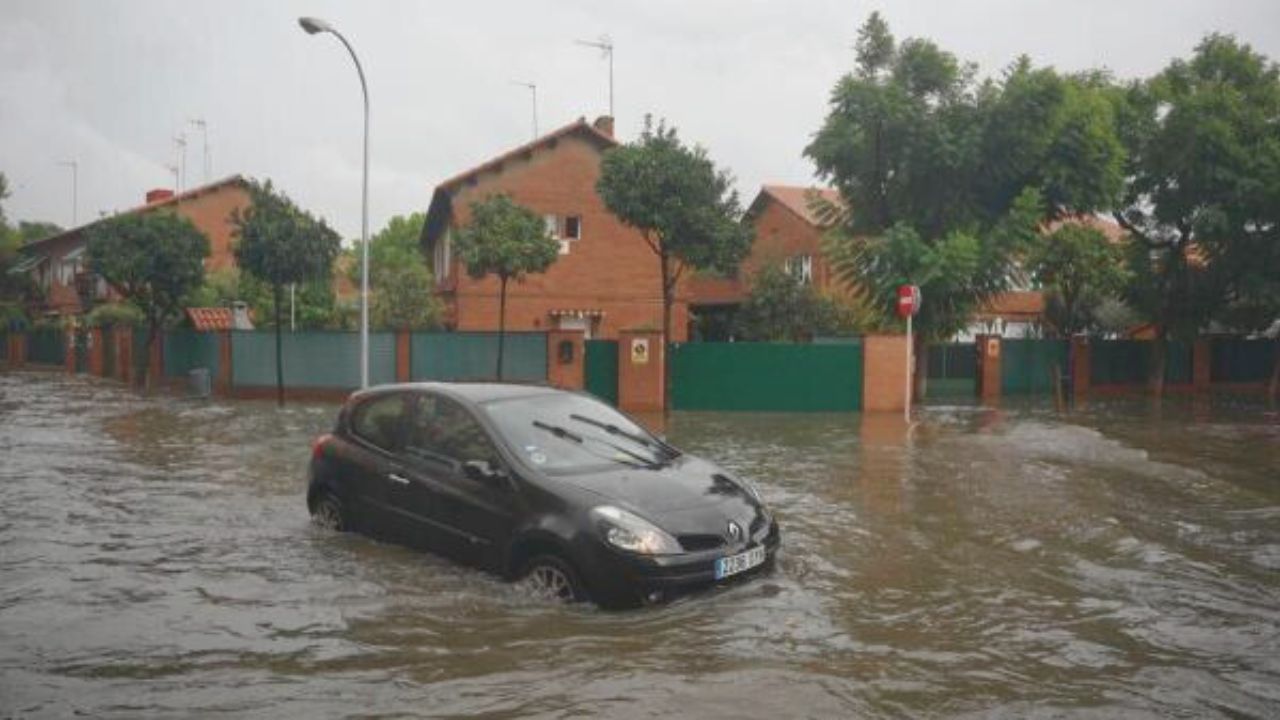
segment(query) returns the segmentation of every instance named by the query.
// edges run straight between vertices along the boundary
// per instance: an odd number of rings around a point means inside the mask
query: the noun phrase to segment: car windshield
[[[481,405],[497,426],[503,440],[532,466],[549,473],[575,472],[615,464],[645,467],[661,466],[679,453],[606,404],[583,396],[567,393],[549,393],[538,395],[496,400]]]

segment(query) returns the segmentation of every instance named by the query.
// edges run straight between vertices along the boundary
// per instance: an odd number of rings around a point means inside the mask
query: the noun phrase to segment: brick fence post
[[[88,347],[88,373],[98,377],[103,377],[105,372],[103,334],[100,327],[90,328],[86,336]]]
[[[998,403],[1001,396],[1001,337],[993,335],[980,335],[975,339],[978,352],[978,389],[979,399],[984,403]]]
[[[75,374],[76,370],[76,358],[77,334],[74,327],[64,330],[64,368],[68,374]]]
[[[396,355],[395,378],[397,382],[405,383],[411,381],[411,334],[409,330],[402,329],[395,332],[395,347]]]
[[[135,372],[133,354],[133,344],[132,340],[133,328],[126,326],[118,326],[114,329],[117,354],[117,372],[119,379],[127,385],[132,385]]]
[[[1091,376],[1091,345],[1086,337],[1073,337],[1070,341],[1070,351],[1074,364],[1072,368],[1072,398],[1076,403],[1083,401],[1089,393]]]
[[[1205,392],[1210,389],[1211,379],[1211,348],[1209,339],[1197,337],[1193,345],[1193,390],[1198,393]]]
[[[619,408],[625,412],[663,412],[665,405],[665,375],[664,370],[666,350],[663,334],[659,331],[641,330],[622,330],[619,335],[619,367],[618,390]]]
[[[226,329],[217,333],[218,355],[217,373],[213,379],[212,390],[215,396],[224,397],[230,396],[232,391],[233,367],[232,333]]]
[[[866,335],[863,339],[863,411],[868,412],[891,411],[902,412],[906,403],[906,386],[908,375],[906,360],[906,335]]]
[[[547,380],[552,386],[563,389],[580,390],[585,387],[585,332],[580,330],[549,330],[547,334]]]
[[[26,364],[28,349],[29,336],[24,332],[9,335],[9,347],[11,368],[21,368]]]

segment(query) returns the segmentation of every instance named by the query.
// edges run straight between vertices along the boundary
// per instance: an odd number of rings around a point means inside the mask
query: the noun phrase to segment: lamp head
[[[321,32],[332,31],[332,27],[325,21],[321,19],[312,17],[301,17],[298,21],[299,25],[309,34],[315,34]]]

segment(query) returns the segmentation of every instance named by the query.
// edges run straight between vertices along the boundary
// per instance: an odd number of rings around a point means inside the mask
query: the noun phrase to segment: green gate
[[[591,394],[616,406],[618,399],[618,342],[613,340],[586,340],[585,345],[584,365],[585,389]]]
[[[926,351],[927,379],[927,398],[945,397],[974,397],[976,393],[976,363],[977,357],[976,346],[972,341],[967,343],[942,343],[929,345]]]
[[[1143,340],[1094,341],[1091,345],[1091,385],[1097,386],[1112,385],[1139,385],[1147,383],[1153,361],[1155,342]],[[1192,380],[1192,343],[1180,341],[1167,341],[1165,361],[1165,383],[1170,384],[1189,384]]]
[[[1052,394],[1054,390],[1054,382],[1067,372],[1067,360],[1068,344],[1066,340],[1044,339],[1003,339],[1001,343],[1001,393],[1005,395]]]
[[[43,328],[32,331],[28,336],[27,361],[35,364],[60,365],[65,364],[65,334],[57,328]]]
[[[862,408],[863,359],[861,343],[833,344],[737,343],[687,343],[670,345],[672,376],[672,408],[678,410],[804,411],[855,411]]]
[[[491,381],[497,378],[498,332],[437,332],[433,333],[413,333],[410,342],[410,364],[411,378],[416,381]],[[547,335],[543,332],[516,332],[506,332],[503,342],[502,380],[509,382],[545,382],[547,378]]]
[[[114,378],[116,371],[116,349],[114,339],[114,334],[111,326],[105,325],[101,327],[100,337],[104,346],[102,350],[103,364],[103,377]]]
[[[80,327],[74,331],[74,369],[76,373],[85,373],[88,369],[88,343],[89,333],[86,328]]]
[[[1212,338],[1210,348],[1211,359],[1210,368],[1212,382],[1264,382],[1270,380],[1273,366],[1277,358],[1277,340],[1232,338]]]

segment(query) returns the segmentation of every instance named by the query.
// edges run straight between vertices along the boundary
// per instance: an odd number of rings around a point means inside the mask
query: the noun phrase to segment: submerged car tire
[[[517,582],[526,593],[538,599],[549,602],[565,604],[580,602],[587,600],[586,594],[575,570],[569,563],[555,555],[544,554],[533,557],[524,564],[517,576]]]
[[[324,492],[319,495],[311,508],[311,515],[312,521],[317,527],[338,532],[345,532],[348,528],[345,511],[340,501],[332,493]]]

